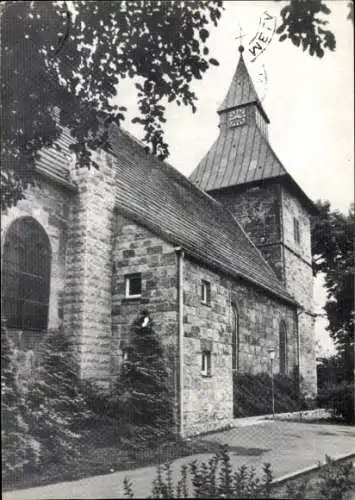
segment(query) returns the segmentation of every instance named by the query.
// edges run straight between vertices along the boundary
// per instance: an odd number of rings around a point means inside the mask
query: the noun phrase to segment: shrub
[[[272,413],[272,381],[269,373],[262,373],[254,375],[246,373],[234,373],[234,417],[243,417],[267,414]],[[298,386],[297,379],[286,375],[276,374],[274,377],[274,401],[276,413],[283,412],[295,411],[303,409],[307,409],[309,405],[303,396],[298,394]]]
[[[4,480],[13,481],[22,473],[26,466],[37,463],[38,458],[39,444],[37,440],[28,434],[28,426],[25,421],[28,416],[24,399],[18,384],[17,374],[18,370],[16,365],[14,347],[8,336],[3,320],[1,322],[1,430],[2,452],[2,476]]]
[[[157,468],[157,473],[152,485],[152,498],[270,498],[272,475],[270,464],[264,464],[262,478],[257,477],[254,468],[245,466],[240,467],[237,471],[233,472],[227,447],[225,444],[207,463],[203,462],[199,464],[196,460],[187,465],[181,465],[180,476],[175,486],[173,482],[171,463],[167,463]],[[125,477],[124,482],[125,497],[133,498],[134,494],[131,483]]]
[[[352,468],[352,462],[344,463],[337,463],[328,456],[326,454],[326,465],[322,467],[320,474],[322,481],[320,489],[320,493],[324,496],[322,497],[329,500],[336,499],[342,499],[345,493],[350,490],[352,486],[350,476]]]
[[[153,325],[146,311],[134,322],[128,359],[123,363],[120,375],[117,382],[111,404],[117,408],[117,415],[122,426],[122,432],[128,440],[139,436],[142,443],[150,438],[153,443],[165,438],[171,434],[173,423],[173,402],[169,377],[169,372],[162,347],[158,338],[153,329]]]
[[[341,417],[347,424],[355,424],[354,407],[354,383],[348,383],[344,381],[340,383],[331,385],[325,386],[318,392],[318,396],[317,398],[319,406],[330,409],[335,417]]]
[[[254,468],[243,465],[235,471],[232,468],[227,445],[222,445],[220,451],[215,454],[207,463],[203,462],[199,463],[195,460],[181,466],[178,481],[174,485],[172,467],[171,463],[166,463],[157,467],[156,475],[151,486],[151,494],[148,498],[273,498],[275,493],[280,493],[280,485],[274,485],[271,467],[267,462],[263,466],[263,473],[261,477],[257,476]],[[352,463],[339,463],[326,456],[326,464],[317,473],[316,492],[312,490],[312,476],[305,477],[292,480],[281,488],[282,498],[278,494],[276,498],[302,499],[309,498],[337,499],[342,500],[345,494],[351,490],[351,475]],[[134,498],[133,484],[125,477],[123,482],[125,497]]]
[[[28,386],[25,396],[28,413],[29,432],[40,444],[40,465],[45,466],[50,463],[57,463],[66,464],[70,463],[77,457],[80,434],[77,430],[90,415],[80,389],[80,380],[72,343],[63,330],[47,332],[45,341],[41,344],[39,355],[39,363],[33,377]]]

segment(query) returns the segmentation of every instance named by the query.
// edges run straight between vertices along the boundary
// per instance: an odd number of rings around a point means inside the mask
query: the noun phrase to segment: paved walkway
[[[243,464],[252,465],[259,471],[264,462],[270,462],[276,478],[324,461],[325,454],[335,458],[341,455],[355,452],[355,427],[293,422],[268,421],[246,426],[239,426],[230,430],[209,435],[201,439],[213,442],[226,443],[230,446],[232,463],[235,468]],[[81,499],[123,498],[123,480],[126,475],[133,483],[134,496],[139,498],[146,497],[151,494],[151,483],[155,475],[156,467],[148,467],[140,469],[116,472],[109,474],[74,481],[10,492],[3,494],[3,500]],[[173,465],[174,478],[182,464],[187,463],[196,458],[207,461],[213,454],[201,454],[176,460]]]

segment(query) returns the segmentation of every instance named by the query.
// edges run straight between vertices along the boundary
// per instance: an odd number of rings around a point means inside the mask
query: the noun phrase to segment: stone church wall
[[[312,274],[311,257],[311,241],[310,218],[308,213],[298,200],[283,188],[282,195],[282,210],[284,225],[285,262],[286,288],[295,298],[305,310],[299,312],[300,352],[300,373],[304,379],[303,390],[311,395],[316,394],[316,365],[315,342],[313,307],[313,289],[314,279]],[[294,238],[293,227],[293,220],[295,217],[299,221],[300,233],[300,243],[297,243]]]
[[[288,370],[289,374],[297,363],[297,347],[295,309],[239,281],[227,279],[191,260],[185,259],[184,304],[184,330],[185,334],[184,365],[184,422],[187,433],[196,433],[219,428],[229,423],[233,416],[232,346],[232,331],[233,319],[231,302],[235,303],[238,310],[240,347],[240,372],[256,373],[270,370],[270,363],[268,349],[272,347],[276,349],[274,369],[275,373],[279,371],[279,326],[282,319],[287,325],[288,347]],[[212,341],[212,377],[206,377],[201,374],[201,360],[203,345],[206,340]],[[210,306],[201,304],[200,295],[201,279],[211,282],[211,299]]]
[[[167,366],[170,370],[170,379],[172,395],[177,406],[176,373],[178,336],[177,307],[177,258],[174,247],[144,227],[116,212],[113,246],[112,303],[112,334],[111,371],[113,380],[118,373],[125,347],[129,344],[132,324],[144,310],[148,311],[154,323],[154,330],[160,339],[166,355]],[[138,298],[125,298],[125,274],[141,273],[142,281],[142,296]]]
[[[28,188],[25,194],[26,198],[18,202],[16,206],[2,212],[1,219],[1,235],[2,249],[6,237],[6,233],[12,222],[21,217],[32,217],[41,224],[48,236],[50,241],[52,258],[51,263],[50,290],[49,313],[48,326],[51,330],[57,328],[63,317],[63,301],[65,273],[65,257],[67,242],[67,231],[71,204],[74,194],[44,179],[39,179],[37,186]]]
[[[241,190],[235,189],[212,192],[210,194],[228,208],[252,240],[255,245],[260,249],[266,259],[273,268],[279,278],[283,280],[283,271],[281,250],[280,243],[281,236],[280,229],[280,204],[279,187],[275,184],[261,187],[256,186]]]

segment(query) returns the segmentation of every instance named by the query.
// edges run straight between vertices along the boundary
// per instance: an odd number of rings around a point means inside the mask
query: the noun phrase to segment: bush
[[[234,472],[232,468],[227,445],[222,445],[220,450],[207,463],[203,462],[199,463],[195,460],[186,465],[181,465],[179,477],[175,485],[172,479],[173,476],[171,462],[157,467],[156,476],[151,485],[151,494],[148,498],[284,498],[293,499],[320,498],[328,500],[335,499],[343,500],[345,494],[351,490],[351,478],[352,462],[344,463],[339,463],[326,456],[326,465],[316,472],[316,476],[299,477],[291,480],[284,485],[277,484],[273,484],[272,470],[269,463],[263,464],[263,473],[261,477],[257,476],[254,468],[243,465]],[[125,497],[134,498],[133,484],[125,477],[123,482]],[[316,479],[316,490],[315,492],[313,479]],[[274,497],[275,493],[280,493],[283,495]]]
[[[151,498],[270,498],[272,475],[270,464],[264,464],[262,478],[257,477],[254,468],[245,466],[240,467],[237,471],[233,472],[227,447],[225,444],[207,463],[203,462],[198,464],[196,460],[187,465],[183,465],[180,470],[180,478],[175,486],[172,479],[172,469],[170,463],[158,467],[156,477],[152,484]],[[125,477],[124,483],[125,497],[134,498],[132,485]]]
[[[50,463],[70,464],[77,456],[80,434],[77,430],[81,428],[85,421],[90,415],[81,392],[81,386],[77,364],[75,359],[73,346],[69,337],[63,330],[47,332],[45,339],[40,348],[38,366],[27,388],[25,399],[28,410],[29,433],[40,443],[40,466],[44,467]]]
[[[326,456],[326,465],[321,470],[320,476],[322,480],[320,491],[324,498],[329,500],[336,499],[342,499],[345,493],[350,490],[352,486],[350,476],[352,468],[352,462],[344,463],[337,463],[328,456]]]
[[[16,367],[14,346],[10,340],[3,321],[1,321],[1,430],[2,452],[2,479],[13,482],[24,470],[30,464],[36,464],[39,457],[39,442],[28,434],[29,429],[26,420],[28,416],[24,399],[18,384],[18,367]]]
[[[116,408],[117,417],[122,427],[122,433],[127,440],[131,440],[136,436],[142,443],[148,439],[154,443],[171,436],[173,424],[173,401],[169,377],[169,373],[163,349],[158,338],[153,329],[153,325],[146,311],[134,322],[128,360],[124,361],[111,401],[112,408]]]
[[[234,417],[243,417],[260,415],[272,413],[272,381],[269,373],[262,373],[254,375],[245,373],[234,373]],[[308,409],[309,405],[303,396],[298,394],[298,387],[297,378],[279,374],[274,375],[274,404],[276,413],[297,411],[303,409]]]
[[[349,383],[345,382],[324,386],[318,393],[317,399],[319,406],[326,408],[332,411],[334,417],[341,417],[347,424],[355,424],[354,409],[354,383]]]

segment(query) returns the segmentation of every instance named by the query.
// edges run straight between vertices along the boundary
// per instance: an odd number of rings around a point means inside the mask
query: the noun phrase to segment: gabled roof
[[[272,269],[230,212],[221,204],[193,184],[184,176],[167,163],[160,161],[151,155],[146,154],[143,144],[127,132],[112,124],[110,131],[111,151],[116,159],[114,163],[116,171],[116,208],[125,215],[138,223],[147,227],[170,243],[182,247],[190,256],[231,276],[239,277],[294,305],[294,300],[285,290]],[[66,182],[70,185],[69,171],[70,159],[70,151],[68,147],[71,141],[69,133],[65,130],[58,142],[63,150],[60,154],[54,147],[42,151],[42,157],[37,169],[43,174],[62,183]]]
[[[184,176],[168,164],[146,154],[142,145],[131,135],[113,125],[111,135],[112,150],[117,160],[115,163],[117,184],[116,201],[117,209],[130,218],[154,231],[173,244],[180,246],[191,256],[230,275],[244,279],[291,303],[295,303],[276,276],[273,270],[229,211],[221,204],[195,186]]]

